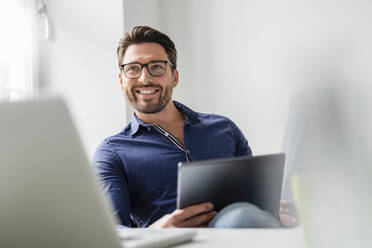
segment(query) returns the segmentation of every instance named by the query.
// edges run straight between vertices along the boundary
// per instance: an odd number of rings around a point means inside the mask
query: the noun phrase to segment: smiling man
[[[128,99],[133,106],[139,113],[152,114],[161,112],[167,105],[170,101],[173,89],[176,85],[178,80],[178,75],[177,70],[173,70],[174,66],[168,59],[164,49],[158,43],[144,43],[142,44],[134,45],[127,48],[124,64],[122,66],[123,73],[128,80],[123,79],[121,74],[119,73],[120,83]],[[146,80],[147,74],[157,79],[158,79],[155,85],[148,77]],[[169,73],[163,77],[167,70],[168,64],[175,73]],[[124,81],[131,81],[135,83],[133,85],[124,83]],[[148,73],[142,73],[143,67],[146,67]],[[143,64],[139,61],[150,61],[149,63]],[[140,84],[135,84],[136,80],[142,83]]]
[[[159,228],[164,227],[195,227],[208,225],[212,226],[237,227],[252,227],[256,226],[275,227],[280,226],[279,222],[271,216],[252,205],[240,203],[230,206],[219,214],[213,211],[213,205],[209,203],[204,203],[188,207],[181,210],[176,210],[177,182],[177,166],[179,162],[251,155],[251,150],[245,137],[236,125],[229,119],[220,115],[198,113],[178,102],[172,100],[173,89],[177,86],[179,77],[177,66],[177,52],[174,44],[167,35],[147,26],[137,26],[120,40],[117,52],[120,71],[119,76],[121,89],[134,110],[132,121],[120,132],[104,140],[98,147],[94,156],[94,162],[105,192],[111,198],[115,212],[122,225],[128,226],[149,227]],[[286,212],[287,208],[283,205],[283,216],[288,221],[292,217]],[[238,218],[231,218],[230,212],[239,210]]]

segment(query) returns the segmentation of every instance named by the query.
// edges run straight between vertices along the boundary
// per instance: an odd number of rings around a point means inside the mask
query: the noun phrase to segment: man
[[[215,218],[216,214],[211,203],[203,203],[180,210],[176,210],[177,181],[177,163],[183,161],[202,160],[236,156],[251,155],[251,149],[239,128],[230,120],[218,115],[197,113],[182,104],[172,100],[173,89],[178,85],[177,53],[174,43],[164,34],[147,26],[137,26],[120,41],[117,51],[120,71],[119,76],[121,89],[134,109],[132,121],[119,133],[104,140],[97,149],[93,159],[106,193],[111,197],[116,214],[119,218],[122,225],[129,226],[133,223],[140,227],[187,227],[206,226],[213,218],[216,227],[226,219],[231,219],[228,214]],[[268,221],[276,226],[275,220]],[[244,206],[250,210],[254,206]],[[237,209],[233,205],[232,210]]]

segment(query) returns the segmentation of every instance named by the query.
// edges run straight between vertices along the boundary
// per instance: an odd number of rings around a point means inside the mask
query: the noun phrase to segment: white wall
[[[119,0],[111,1],[89,0],[66,0],[62,1],[56,0],[44,0],[47,6],[47,12],[50,18],[51,34],[50,40],[42,40],[42,32],[39,38],[39,53],[38,88],[40,93],[52,91],[63,95],[67,100],[77,123],[89,156],[91,156],[95,148],[104,138],[117,132],[126,125],[126,104],[119,85],[116,49],[119,39],[123,33],[123,3]],[[41,23],[38,23],[41,32],[42,31]]]
[[[320,84],[334,80],[339,80],[351,75],[355,77],[361,65],[356,63],[365,50],[371,51],[367,41],[371,39],[372,5],[370,1],[357,0],[353,1],[343,0],[231,0],[227,1],[209,0],[163,0],[151,1],[151,9],[146,1],[124,0],[126,29],[135,25],[150,25],[168,34],[175,42],[179,52],[180,83],[174,97],[198,111],[218,113],[232,118],[244,132],[255,154],[267,153],[280,151],[290,101],[293,94],[301,90],[304,86]],[[370,60],[368,56],[364,56],[364,62]]]
[[[280,151],[291,96],[305,85],[321,84],[326,80],[353,79],[356,75],[368,74],[371,57],[370,53],[372,16],[371,18],[372,2],[360,0],[281,0],[232,0],[228,1],[210,0],[119,0],[104,2],[96,0],[65,1],[45,0],[51,23],[51,40],[45,41],[39,38],[39,76],[37,80],[40,92],[51,91],[63,93],[68,101],[90,156],[101,139],[121,130],[128,121],[127,106],[120,90],[117,75],[116,47],[123,30],[123,1],[124,7],[125,30],[129,29],[135,25],[150,25],[168,34],[175,42],[179,52],[178,66],[180,73],[180,82],[173,97],[198,111],[223,114],[234,120],[244,132],[256,154]],[[358,81],[365,79],[364,75]]]

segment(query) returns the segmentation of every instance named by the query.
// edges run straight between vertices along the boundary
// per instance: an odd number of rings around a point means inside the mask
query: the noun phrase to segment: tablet
[[[188,164],[184,162],[178,164],[178,183],[177,208],[181,209],[188,206],[204,202],[212,202],[214,205],[214,210],[217,211],[230,204],[236,202],[249,202],[277,217],[279,210],[285,155],[284,153],[266,155],[237,157],[224,159],[208,160],[192,162]]]

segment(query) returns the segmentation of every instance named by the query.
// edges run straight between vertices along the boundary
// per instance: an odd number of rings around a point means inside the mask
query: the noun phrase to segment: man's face
[[[172,95],[173,89],[178,83],[178,71],[176,70],[172,71],[170,66],[168,63],[165,74],[161,76],[151,76],[146,67],[143,67],[140,77],[133,79],[128,79],[122,71],[119,75],[121,88],[129,101],[136,111],[143,113],[150,114],[158,113],[164,109],[170,101]],[[163,60],[170,61],[167,54],[162,46],[156,43],[143,43],[129,46],[126,51],[121,64],[125,64],[129,63],[138,62],[142,64],[146,64],[152,61]]]

